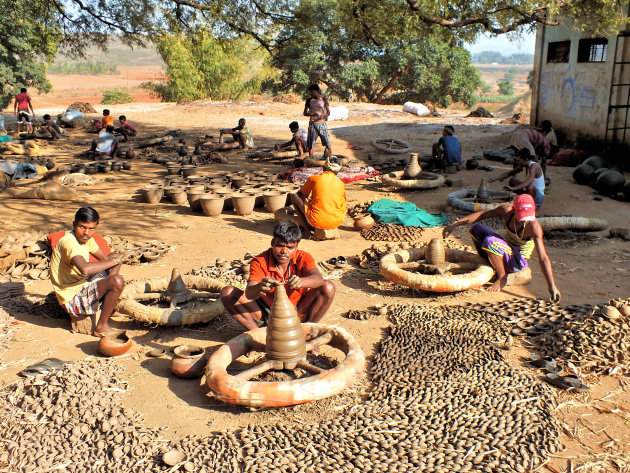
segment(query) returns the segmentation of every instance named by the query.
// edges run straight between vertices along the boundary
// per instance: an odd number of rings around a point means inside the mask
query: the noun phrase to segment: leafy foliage
[[[0,0],[0,59],[0,110],[6,107],[22,87],[33,87],[42,92],[47,92],[51,90],[52,86],[46,78],[46,66],[55,56],[61,37],[61,33],[58,27],[59,18],[55,11],[51,10],[47,0]]]
[[[130,94],[125,91],[121,89],[111,89],[103,91],[104,97],[100,104],[110,105],[111,104],[123,104],[128,103],[136,101]]]
[[[195,100],[206,98],[219,100],[244,98],[260,91],[262,81],[270,77],[273,72],[266,65],[267,54],[259,49],[257,51],[251,41],[244,39],[222,40],[218,39],[206,31],[200,30],[190,36],[180,35],[164,35],[157,43],[158,49],[166,65],[166,81],[159,83],[151,82],[144,85],[165,101]]]
[[[389,18],[386,27],[377,40],[378,45],[366,35],[364,30],[347,28],[346,15],[336,8],[337,0],[302,0],[301,9],[296,12],[300,20],[285,27],[279,34],[278,44],[282,45],[274,53],[272,64],[282,71],[278,82],[264,84],[274,92],[303,92],[308,84],[322,82],[328,87],[328,91],[345,100],[356,99],[379,103],[386,99],[398,102],[409,100],[421,102],[428,101],[445,107],[452,101],[461,101],[468,104],[472,103],[475,90],[482,84],[477,70],[470,63],[470,56],[467,51],[450,43],[437,33],[416,35],[414,25],[407,28],[403,17]]]
[[[120,72],[116,64],[110,64],[100,61],[68,62],[55,62],[48,67],[48,73],[54,74],[71,75],[76,74],[87,75],[110,74],[118,75]]]
[[[497,81],[499,94],[504,95],[513,95],[514,93],[514,87],[512,81],[508,78],[504,78]]]
[[[529,89],[533,89],[534,83],[534,69],[530,70],[527,76],[526,80],[529,87]]]

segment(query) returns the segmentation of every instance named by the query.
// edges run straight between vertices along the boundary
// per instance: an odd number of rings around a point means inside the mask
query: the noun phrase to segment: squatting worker
[[[327,230],[338,228],[343,223],[346,213],[347,199],[345,193],[345,184],[336,174],[342,169],[336,156],[328,156],[325,161],[322,174],[311,176],[304,184],[299,192],[291,195],[291,199],[301,224],[309,230],[315,228]]]
[[[497,281],[487,290],[497,292],[506,286],[508,273],[514,273],[526,268],[534,249],[537,251],[542,272],[545,278],[552,301],[556,302],[560,301],[561,295],[555,284],[550,260],[545,249],[543,239],[543,231],[540,224],[536,218],[534,199],[528,194],[523,194],[516,197],[512,204],[506,204],[489,211],[481,211],[473,213],[444,228],[444,237],[452,232],[456,227],[466,224],[471,224],[480,220],[495,218],[503,218],[506,227],[505,238],[492,231],[479,223],[475,223],[470,229],[470,234],[478,253],[490,262],[497,274]]]
[[[306,100],[303,115],[309,117],[309,122],[307,142],[307,148],[311,157],[314,153],[314,147],[319,136],[325,149],[325,154],[332,155],[332,150],[326,122],[329,115],[330,115],[329,102],[321,93],[320,87],[316,84],[312,84],[308,89],[311,96]]]
[[[443,129],[442,134],[437,143],[433,143],[432,150],[433,164],[435,168],[445,169],[446,166],[459,166],[461,163],[461,144],[458,139],[454,136],[455,132],[453,125],[446,125]]]
[[[50,268],[50,276],[57,299],[73,320],[77,320],[96,313],[100,310],[100,316],[95,327],[94,336],[102,336],[111,330],[108,321],[114,311],[124,286],[124,279],[118,274],[120,269],[119,255],[111,252],[107,257],[101,250],[93,237],[99,222],[99,215],[95,209],[85,206],[76,211],[72,232],[68,232],[58,241],[52,253]],[[96,258],[98,262],[89,262],[90,253]]]
[[[308,145],[308,132],[302,128],[299,127],[299,123],[296,121],[294,121],[289,124],[289,128],[292,134],[292,138],[287,142],[281,144],[275,145],[275,149],[278,150],[285,149],[295,145],[296,148],[299,154],[298,158],[303,159],[305,156],[305,151]]]
[[[301,238],[301,230],[295,223],[288,221],[280,221],[274,230],[270,248],[253,259],[250,264],[250,275],[245,291],[229,285],[222,289],[220,297],[227,311],[248,330],[250,330],[266,325],[274,298],[275,285],[277,281],[284,283],[289,299],[296,308],[300,321],[317,323],[322,319],[330,307],[335,294],[335,287],[332,282],[324,280],[316,265],[315,261],[309,253],[298,249]]]
[[[526,193],[532,196],[536,204],[537,210],[542,204],[545,197],[545,178],[541,167],[534,159],[527,148],[523,148],[517,154],[515,158],[515,166],[513,170],[507,172],[496,178],[491,178],[490,183],[499,180],[503,180],[510,177],[508,189],[518,194]],[[521,171],[525,171],[526,174],[524,182],[513,176],[518,175]]]

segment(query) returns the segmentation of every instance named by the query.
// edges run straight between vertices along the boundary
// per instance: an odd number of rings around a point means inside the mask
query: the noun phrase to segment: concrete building
[[[555,129],[561,130],[567,138],[574,140],[581,137],[605,140],[612,142],[630,144],[630,25],[618,34],[607,37],[593,37],[571,29],[571,20],[554,27],[541,26],[537,31],[534,70],[534,85],[532,94],[531,123],[538,126],[545,119],[551,120]]]

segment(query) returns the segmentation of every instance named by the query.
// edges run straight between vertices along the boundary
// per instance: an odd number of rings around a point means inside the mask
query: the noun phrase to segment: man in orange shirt
[[[347,200],[345,194],[345,184],[335,175],[340,171],[341,167],[336,156],[329,156],[326,160],[323,174],[311,176],[305,183],[298,193],[291,195],[292,203],[304,228],[311,230],[315,228],[326,230],[335,229],[343,223],[345,217]]]
[[[302,235],[300,229],[294,222],[282,221],[275,227],[270,248],[253,259],[250,264],[250,275],[245,291],[232,286],[227,286],[221,290],[220,297],[225,309],[249,331],[266,325],[273,302],[276,281],[283,282],[290,300],[296,308],[301,322],[320,322],[330,307],[335,294],[335,287],[332,282],[324,280],[316,265],[312,255],[297,248]]]

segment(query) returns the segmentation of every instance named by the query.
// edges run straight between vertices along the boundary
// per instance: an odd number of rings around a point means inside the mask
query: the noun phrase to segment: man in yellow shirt
[[[94,336],[102,336],[111,330],[108,321],[114,311],[124,286],[124,279],[118,273],[120,269],[119,255],[113,252],[106,256],[93,238],[100,217],[95,209],[85,206],[76,211],[72,232],[68,232],[56,243],[51,257],[50,276],[57,299],[73,320],[80,320],[95,313],[100,309],[101,313],[95,327]],[[99,261],[89,262],[90,254]]]
[[[335,175],[340,171],[341,167],[336,156],[329,156],[325,161],[323,174],[311,176],[305,183],[298,193],[291,195],[293,205],[297,213],[301,225],[307,229],[319,229],[328,230],[337,228],[342,224],[345,217],[347,200],[345,194],[345,184]]]

